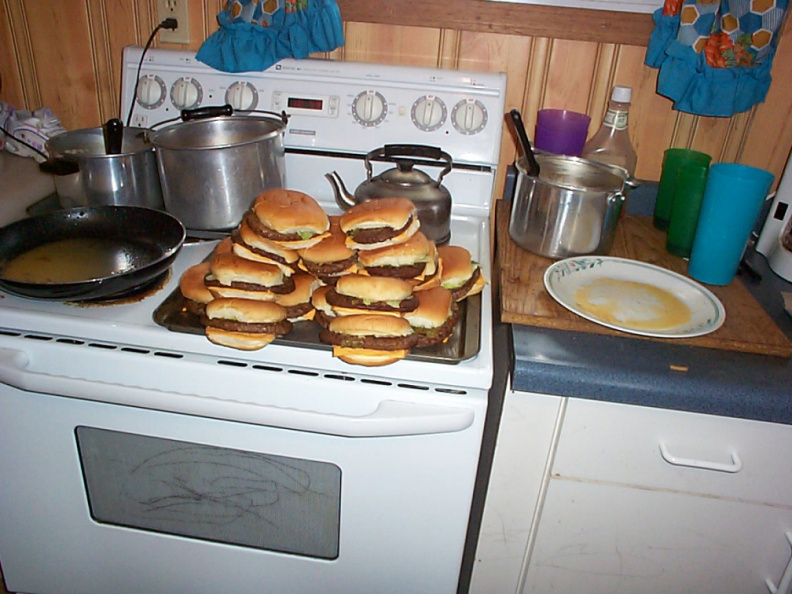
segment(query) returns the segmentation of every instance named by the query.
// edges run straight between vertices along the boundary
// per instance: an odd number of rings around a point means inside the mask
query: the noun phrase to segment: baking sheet
[[[480,351],[481,294],[478,294],[467,298],[459,303],[460,311],[454,330],[450,338],[444,343],[430,347],[413,348],[406,359],[447,364],[455,364],[473,357]],[[154,311],[153,318],[156,323],[172,331],[204,336],[204,329],[197,316],[186,309],[183,296],[177,287]],[[294,324],[293,330],[286,335],[275,339],[273,343],[292,347],[325,350],[332,354],[332,346],[319,341],[319,334],[322,328],[318,323],[311,321],[301,321]]]

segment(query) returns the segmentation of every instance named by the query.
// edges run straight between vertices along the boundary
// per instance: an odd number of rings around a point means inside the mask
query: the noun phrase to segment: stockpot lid
[[[105,146],[104,131],[102,127],[96,127],[64,132],[52,137],[47,140],[46,145],[50,155],[72,161],[84,159],[104,158],[111,159],[153,150],[148,138],[151,130],[144,128],[131,128],[127,127],[123,128],[122,144],[120,153],[107,155]]]
[[[625,169],[618,167],[571,156],[537,153],[536,158],[540,166],[540,172],[539,179],[547,183],[564,188],[579,191],[606,192],[621,191],[624,187],[629,175]],[[516,166],[520,174],[530,177],[527,170],[528,166],[524,156],[516,160]]]
[[[269,117],[265,116],[226,116],[176,123],[155,131],[150,137],[153,147],[171,150],[195,150],[218,149],[248,145],[275,138],[284,132],[286,125],[280,117]]]

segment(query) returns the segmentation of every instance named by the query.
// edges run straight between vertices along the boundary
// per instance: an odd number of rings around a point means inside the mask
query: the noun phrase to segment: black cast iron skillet
[[[183,245],[186,232],[180,221],[171,215],[154,209],[131,206],[97,206],[64,209],[14,222],[0,229],[0,288],[12,294],[39,299],[76,301],[105,299],[130,292],[148,283],[167,271]],[[67,239],[96,239],[111,245],[111,261],[97,277],[74,282],[56,283],[25,282],[3,278],[3,270],[9,261],[34,248],[46,244]]]

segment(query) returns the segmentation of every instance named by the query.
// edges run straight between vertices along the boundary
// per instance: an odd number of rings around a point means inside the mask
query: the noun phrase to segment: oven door
[[[241,367],[169,358],[138,349],[100,348],[75,341],[36,341],[0,336],[0,559],[9,590],[31,592],[287,592],[452,592],[456,590],[478,457],[486,396],[400,387],[373,380],[299,373],[295,370]],[[190,387],[182,393],[173,389],[180,383]]]

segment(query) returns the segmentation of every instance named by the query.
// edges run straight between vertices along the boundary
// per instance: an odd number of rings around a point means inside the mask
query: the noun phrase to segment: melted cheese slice
[[[682,301],[670,292],[650,284],[606,278],[600,278],[577,288],[574,297],[576,305],[582,311],[611,324],[642,330],[662,331],[678,327],[690,322],[692,317],[691,309]]]

